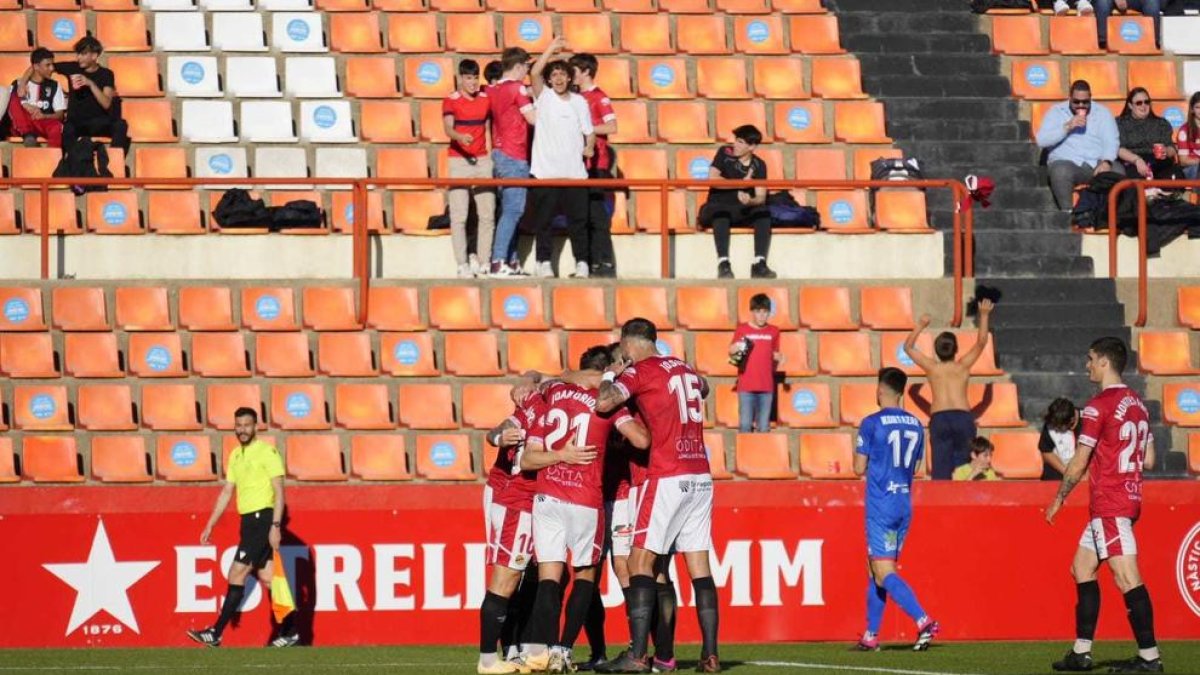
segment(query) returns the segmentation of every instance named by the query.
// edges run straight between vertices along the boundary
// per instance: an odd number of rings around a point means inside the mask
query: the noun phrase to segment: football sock
[[[606,643],[604,634],[605,620],[605,613],[602,597],[597,584],[593,583],[593,594],[584,628],[593,658],[603,656],[606,652]]]
[[[509,599],[491,592],[487,592],[480,609],[480,655],[495,654],[505,621],[509,603]]]
[[[652,623],[652,617],[656,603],[656,585],[652,577],[645,575],[633,575],[630,581],[629,597],[630,603],[629,611],[631,642],[631,655],[640,659],[646,655],[649,636]]]
[[[1090,652],[1100,611],[1100,602],[1101,598],[1099,585],[1096,580],[1077,583],[1076,626],[1076,641],[1073,651],[1080,654]]]
[[[561,639],[557,644],[566,647],[568,651],[573,648],[580,631],[589,615],[596,589],[594,582],[576,578],[574,582],[566,607],[566,618],[562,630]]]
[[[659,660],[670,661],[674,656],[674,641],[676,618],[677,599],[674,584],[670,582],[656,584],[657,606],[657,613],[654,625],[654,633],[655,655]]]
[[[694,578],[692,582],[694,591],[697,613],[702,635],[703,645],[701,654],[702,659],[717,655],[717,638],[719,619],[717,594],[715,584],[711,577]]]
[[[230,584],[218,618],[213,627],[214,631],[219,638],[225,627],[232,619],[239,608],[243,599],[245,590],[243,585],[236,585]]]
[[[537,592],[538,582],[535,569],[527,570],[516,593],[510,601],[507,617],[501,636],[501,643],[506,647],[530,642],[529,632],[531,628],[531,623],[530,619]]]
[[[896,573],[891,573],[883,580],[883,587],[890,596],[913,620],[918,622],[926,616],[910,586]]]
[[[1139,650],[1139,657],[1150,661],[1159,658],[1157,643],[1154,635],[1153,620],[1153,610],[1150,597],[1144,585],[1139,586],[1125,593],[1124,597],[1127,608],[1128,616]]]
[[[531,637],[530,642],[535,645],[553,645],[557,639],[562,605],[562,587],[557,580],[543,580],[538,583],[537,592],[531,619]]]
[[[887,595],[887,591],[876,584],[873,576],[869,575],[868,580],[867,607],[867,631],[873,635],[879,632],[883,615],[886,605]]]

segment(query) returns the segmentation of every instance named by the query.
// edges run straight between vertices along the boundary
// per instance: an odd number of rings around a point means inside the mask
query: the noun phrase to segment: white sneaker
[[[469,254],[468,264],[473,275],[479,276],[485,272],[479,261],[477,254]]]
[[[581,261],[576,263],[575,267],[575,271],[572,276],[575,278],[589,278],[589,264]]]
[[[467,279],[473,278],[476,276],[472,270],[470,265],[466,264],[458,265],[458,270],[457,274],[458,278]]]
[[[1071,9],[1065,0],[1055,0],[1053,7],[1054,15],[1059,16],[1066,15]]]
[[[553,278],[555,275],[550,261],[541,261],[536,263],[536,270],[535,275],[540,278]]]
[[[1093,6],[1089,0],[1078,0],[1076,7],[1077,13],[1081,16],[1094,16],[1094,11]]]

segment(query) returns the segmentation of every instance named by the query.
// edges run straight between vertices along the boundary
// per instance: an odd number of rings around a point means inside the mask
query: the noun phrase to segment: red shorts
[[[1097,517],[1089,521],[1084,530],[1079,543],[1081,547],[1094,551],[1100,561],[1117,556],[1137,554],[1137,545],[1133,530],[1133,522],[1130,518],[1122,517]]]
[[[532,514],[528,511],[523,511],[493,503],[490,508],[488,552],[488,563],[523,571],[529,563],[534,551],[532,524]]]

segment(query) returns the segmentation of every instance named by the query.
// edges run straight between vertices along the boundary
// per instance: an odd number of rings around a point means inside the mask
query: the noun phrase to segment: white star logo
[[[128,589],[158,565],[160,561],[116,562],[102,519],[97,527],[87,561],[82,563],[66,563],[44,564],[44,568],[74,589],[77,595],[65,635],[69,635],[85,622],[102,610],[107,612],[134,632],[139,632],[137,621],[127,595]]]

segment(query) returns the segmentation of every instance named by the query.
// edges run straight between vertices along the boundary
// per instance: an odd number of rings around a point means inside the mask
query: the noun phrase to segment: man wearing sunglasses
[[[1119,148],[1119,133],[1114,117],[1104,105],[1093,105],[1090,86],[1085,80],[1078,80],[1071,84],[1069,100],[1054,106],[1047,112],[1037,133],[1037,144],[1048,152],[1047,161],[1050,185],[1057,207],[1062,211],[1071,211],[1073,204],[1073,190],[1076,184],[1086,183],[1093,175],[1108,171],[1122,172],[1116,161]]]

